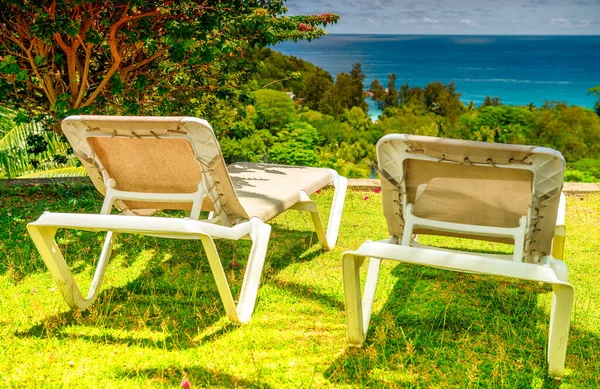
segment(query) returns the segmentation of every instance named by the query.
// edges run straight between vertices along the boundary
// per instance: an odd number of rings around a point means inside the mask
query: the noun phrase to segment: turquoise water
[[[349,72],[354,63],[360,62],[366,75],[365,88],[377,77],[383,85],[387,85],[387,76],[394,72],[397,76],[397,87],[407,82],[414,86],[423,86],[432,81],[447,83],[454,81],[464,103],[472,101],[477,105],[481,104],[486,96],[498,96],[504,104],[521,105],[532,103],[540,107],[545,101],[563,101],[570,105],[593,107],[596,99],[586,94],[589,89],[600,84],[600,36],[457,36],[361,35],[331,34],[312,42],[286,42],[276,46],[275,50],[307,60],[335,75],[342,71]],[[375,105],[371,104],[371,115],[378,114]]]

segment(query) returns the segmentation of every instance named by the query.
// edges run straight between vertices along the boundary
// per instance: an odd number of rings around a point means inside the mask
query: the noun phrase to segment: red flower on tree
[[[304,23],[299,23],[298,28],[299,31],[303,32],[307,32],[313,30],[314,27]]]

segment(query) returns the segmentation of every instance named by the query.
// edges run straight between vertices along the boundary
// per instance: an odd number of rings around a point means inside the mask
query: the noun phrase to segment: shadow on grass
[[[309,297],[320,305],[325,306],[343,311],[345,309],[343,301],[333,297],[328,294],[320,292],[311,287],[299,283],[280,280],[275,280],[273,283],[279,288],[285,290],[291,294],[299,297],[300,298],[305,298]]]
[[[117,380],[130,379],[134,377],[138,377],[150,381],[154,381],[169,387],[179,387],[184,377],[191,383],[191,387],[207,387],[244,388],[262,388],[269,389],[273,387],[263,382],[260,376],[253,380],[242,378],[232,375],[198,366],[182,368],[173,366],[162,368],[153,368],[137,370],[124,370],[115,373]]]
[[[531,282],[507,280],[494,277],[459,273],[418,266],[399,264],[390,272],[398,278],[384,305],[372,317],[366,341],[362,348],[349,348],[331,364],[324,374],[331,382],[339,384],[355,384],[368,387],[466,387],[476,384],[481,387],[521,387],[554,388],[561,385],[549,377],[547,372],[546,353],[549,316],[537,305],[539,295],[552,291],[549,286]],[[567,356],[567,369],[572,357],[573,349],[570,343]],[[463,375],[457,376],[456,371],[464,371]]]
[[[55,184],[44,186],[14,186],[8,187],[0,185],[0,241],[4,244],[0,245],[0,276],[9,271],[12,278],[17,281],[36,271],[47,270],[26,230],[27,223],[35,221],[44,211],[60,212],[99,213],[102,201],[102,197],[91,184],[77,184]]]
[[[122,234],[117,240],[123,247],[113,250],[113,263],[109,264],[109,272],[129,271],[136,267],[141,269],[139,274],[132,272],[132,280],[121,286],[103,286],[96,302],[85,312],[69,311],[42,319],[41,323],[15,334],[21,337],[76,337],[101,343],[134,344],[145,347],[158,347],[172,349],[187,349],[214,340],[238,328],[228,321],[202,246],[197,240],[173,240]],[[315,232],[278,229],[278,238],[286,237],[285,244],[281,244],[275,239],[270,239],[262,281],[259,287],[257,307],[260,303],[260,289],[265,283],[277,282],[275,275],[294,261],[309,261],[322,253],[322,249],[306,252],[312,242],[318,241]],[[234,298],[239,294],[251,245],[251,241],[234,241],[220,240],[216,243]],[[97,245],[92,252],[81,253],[81,244],[71,242],[67,259],[76,257],[72,267],[75,272],[87,273],[90,279],[93,270],[89,263],[91,258],[98,255],[101,245]],[[151,258],[140,259],[146,251],[153,251]],[[102,241],[96,238],[86,240],[86,245]],[[57,293],[52,298],[62,299],[61,294]],[[239,265],[235,268],[232,263],[234,258]]]

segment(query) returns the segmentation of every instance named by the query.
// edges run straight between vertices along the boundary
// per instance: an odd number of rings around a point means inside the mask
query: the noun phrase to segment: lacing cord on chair
[[[143,138],[133,130],[130,134],[120,134],[117,130],[113,130],[111,134],[112,138],[116,137],[139,138]],[[107,133],[98,127],[87,127],[85,132],[94,132]],[[167,129],[166,132],[169,133],[187,134],[187,131],[178,129],[175,130],[171,129]],[[157,135],[154,131],[150,130],[149,133],[157,139],[161,139],[159,135]]]
[[[232,222],[231,218],[232,214],[231,210],[228,207],[224,194],[220,191],[218,187],[220,183],[219,179],[215,177],[215,170],[212,168],[201,159],[198,156],[196,159],[200,164],[203,172],[210,176],[210,180],[205,180],[207,194],[213,203],[215,209],[215,213],[220,217],[222,212]],[[239,218],[235,218],[236,222],[239,221]]]
[[[468,156],[464,157],[462,161],[449,159],[447,153],[442,153],[440,157],[436,160],[441,163],[442,161],[463,164],[475,165],[477,162],[472,161]],[[531,160],[530,155],[526,155],[523,159],[519,160],[512,158],[508,159],[508,163],[513,164],[521,164],[530,166],[534,164]],[[404,151],[409,154],[421,153],[422,154],[427,154],[427,151],[423,148],[417,148],[411,144],[407,144],[407,147]],[[503,163],[495,162],[491,157],[486,159],[486,163],[494,167]]]
[[[541,230],[538,225],[544,217],[543,215],[540,215],[540,211],[547,207],[549,202],[561,194],[559,190],[558,192],[554,194],[541,199],[542,196],[534,193],[532,197],[532,208],[535,213],[528,232],[529,234],[529,239],[526,240],[526,245],[525,252],[528,258],[532,258],[534,254],[539,251],[536,248],[537,238],[538,234]]]

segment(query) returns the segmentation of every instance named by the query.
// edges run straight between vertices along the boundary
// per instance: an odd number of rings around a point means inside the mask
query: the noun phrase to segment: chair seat
[[[235,163],[227,166],[234,187],[239,200],[249,217],[257,217],[266,222],[301,201],[299,192],[304,191],[309,195],[313,193],[332,182],[331,172],[327,169],[323,168],[247,163]]]

